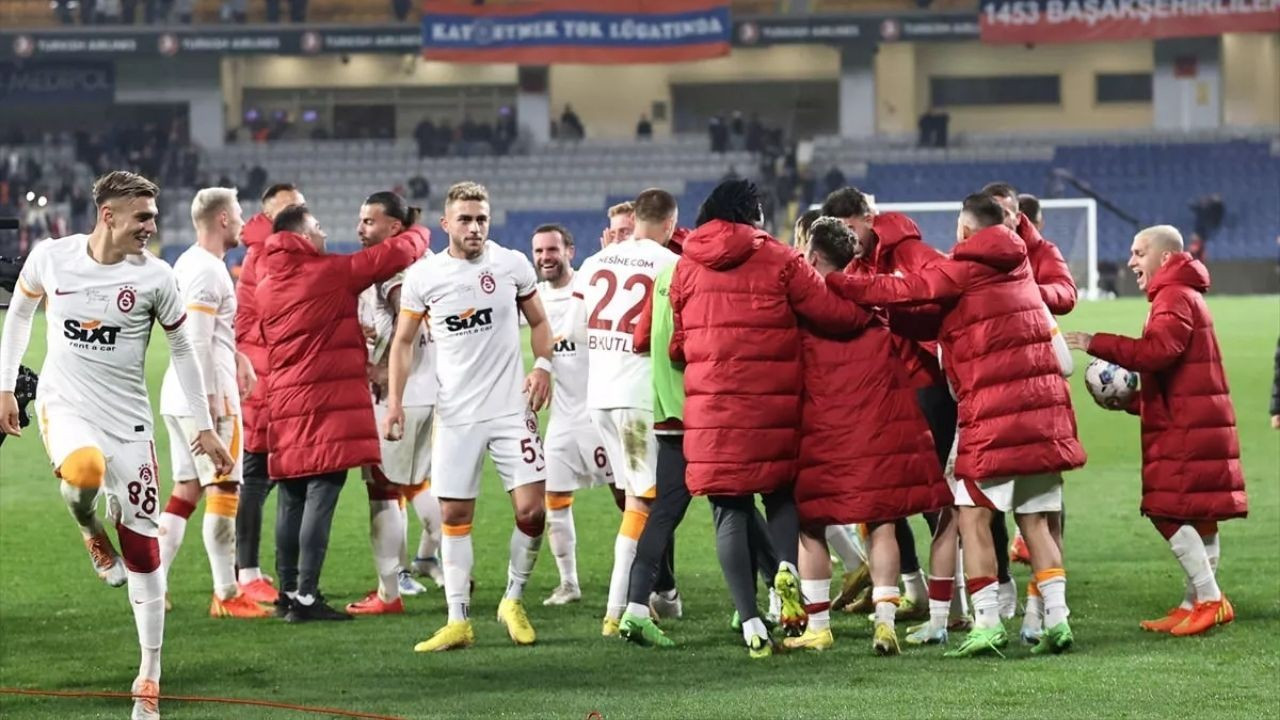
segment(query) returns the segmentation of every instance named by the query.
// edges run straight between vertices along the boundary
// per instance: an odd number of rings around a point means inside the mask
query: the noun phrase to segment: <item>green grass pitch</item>
[[[216,621],[207,616],[210,582],[196,514],[170,579],[174,608],[167,620],[162,689],[169,694],[233,697],[335,707],[412,718],[584,718],[596,710],[602,718],[961,717],[1276,717],[1280,710],[1280,491],[1280,434],[1268,428],[1267,405],[1280,304],[1273,297],[1211,298],[1237,411],[1251,506],[1250,518],[1223,524],[1221,583],[1238,611],[1236,623],[1199,638],[1178,639],[1141,633],[1137,620],[1161,614],[1182,596],[1181,573],[1169,550],[1139,512],[1138,420],[1097,408],[1084,393],[1081,371],[1071,380],[1089,465],[1066,479],[1068,598],[1078,645],[1064,657],[1034,658],[1019,645],[1005,659],[943,660],[941,649],[908,649],[898,658],[874,658],[866,619],[840,614],[833,620],[838,645],[828,653],[749,661],[739,636],[727,628],[731,608],[715,558],[708,505],[698,499],[678,535],[677,573],[685,602],[685,619],[664,624],[680,647],[671,651],[645,650],[599,636],[618,516],[605,489],[582,493],[575,504],[584,600],[566,608],[544,608],[540,603],[556,583],[555,566],[546,547],[528,591],[530,616],[540,636],[535,648],[514,648],[493,616],[504,582],[511,512],[489,468],[476,521],[475,649],[439,655],[416,655],[410,649],[445,621],[441,591],[409,599],[405,616],[293,627],[278,621]],[[34,427],[0,448],[0,687],[126,692],[136,672],[136,639],[125,590],[108,588],[93,575],[79,536],[59,497]],[[353,478],[340,504],[322,586],[336,605],[358,598],[375,583],[368,542],[366,493]],[[122,718],[129,712],[122,700],[48,699],[0,695],[0,716],[8,718]],[[1131,299],[1082,305],[1062,322],[1065,330],[1139,332],[1148,306]],[[296,718],[297,712],[169,702],[162,708],[168,718]],[[151,346],[148,372],[154,401],[165,366],[167,345],[160,337]],[[37,327],[27,361],[38,368],[44,345],[42,321]],[[262,547],[264,566],[274,565],[270,523]],[[167,437],[157,430],[158,453],[167,469]],[[917,520],[917,538],[924,558],[925,526]],[[1015,565],[1015,575],[1025,584],[1027,570]],[[274,518],[274,492],[266,516]]]

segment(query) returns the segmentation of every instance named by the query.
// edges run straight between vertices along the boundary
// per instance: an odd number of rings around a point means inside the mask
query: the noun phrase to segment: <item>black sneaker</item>
[[[305,605],[294,599],[291,603],[288,613],[284,618],[286,622],[299,623],[314,621],[341,621],[352,620],[353,616],[345,612],[337,610],[329,606],[322,595],[317,594],[314,601],[311,605]]]
[[[274,617],[283,619],[287,618],[292,602],[286,593],[283,590],[278,593],[277,598],[274,602]]]

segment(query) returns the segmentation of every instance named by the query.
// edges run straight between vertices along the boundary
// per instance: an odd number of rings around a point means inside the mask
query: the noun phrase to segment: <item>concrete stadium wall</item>
[[[1280,33],[1256,33],[1252,34],[1227,34],[1222,37],[1223,107],[1224,123],[1229,126],[1250,127],[1280,125]]]

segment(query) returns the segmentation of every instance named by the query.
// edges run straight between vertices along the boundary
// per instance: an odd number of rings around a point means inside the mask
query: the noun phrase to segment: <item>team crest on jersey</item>
[[[119,310],[125,313],[130,313],[136,304],[136,291],[131,286],[124,286],[119,291],[116,299],[116,303]]]
[[[492,273],[485,271],[480,274],[479,279],[480,288],[487,294],[492,294],[496,289],[496,280]]]
[[[535,416],[529,413],[526,417],[526,426],[528,430],[532,433],[536,434],[538,430],[537,420]]]
[[[139,479],[144,485],[148,485],[152,484],[154,477],[154,470],[150,464],[142,464],[138,470],[138,475]]]

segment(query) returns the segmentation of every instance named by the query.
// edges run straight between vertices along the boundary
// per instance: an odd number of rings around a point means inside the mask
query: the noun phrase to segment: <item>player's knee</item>
[[[58,468],[58,474],[61,479],[71,485],[84,490],[96,490],[102,486],[106,471],[106,463],[104,454],[97,447],[83,447],[72,452]]]
[[[158,541],[156,537],[141,534],[120,523],[117,527],[120,544],[121,555],[128,570],[135,573],[152,573],[160,567],[160,555]]]
[[[516,513],[516,525],[526,534],[532,536],[540,535],[545,524],[545,512],[542,506],[538,505],[537,506],[517,508]]]

